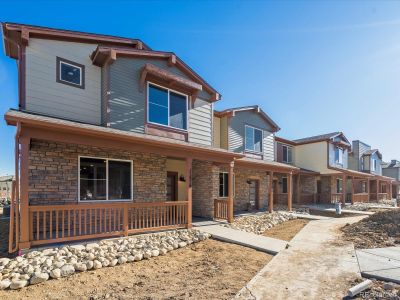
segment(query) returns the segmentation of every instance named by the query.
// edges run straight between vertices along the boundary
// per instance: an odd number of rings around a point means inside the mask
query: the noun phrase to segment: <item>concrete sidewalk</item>
[[[211,225],[209,226],[200,226],[195,228],[199,230],[205,232],[210,233],[214,239],[236,244],[251,248],[274,255],[286,248],[288,242],[264,236],[224,227],[220,225]]]
[[[365,249],[356,250],[356,253],[361,273],[363,277],[370,278],[375,278],[381,280],[394,282],[400,284],[400,247],[389,247],[385,248]]]
[[[303,205],[300,207],[306,207],[312,210],[330,212],[334,212],[336,211],[335,208],[325,205]],[[345,213],[357,215],[372,215],[376,212],[361,211],[345,209],[346,208],[342,208],[342,213]]]
[[[338,239],[341,234],[339,228],[348,223],[354,223],[365,217],[363,216],[344,218],[334,218],[310,222],[291,240],[289,248],[280,252],[236,295],[235,299],[342,299],[345,295],[351,281],[360,277],[357,261],[352,243],[344,242]]]

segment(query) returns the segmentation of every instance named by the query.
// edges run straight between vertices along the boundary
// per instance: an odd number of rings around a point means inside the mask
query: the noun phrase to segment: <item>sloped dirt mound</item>
[[[356,223],[344,226],[342,230],[344,233],[345,239],[354,242],[355,248],[373,248],[395,246],[400,246],[400,213],[399,209],[394,211],[385,211],[376,213]]]

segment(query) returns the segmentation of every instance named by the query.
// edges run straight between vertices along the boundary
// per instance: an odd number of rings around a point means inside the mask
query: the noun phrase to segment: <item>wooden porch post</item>
[[[292,173],[289,173],[288,179],[287,183],[288,181],[288,211],[292,211]]]
[[[352,185],[352,189],[351,198],[351,203],[354,204],[354,200],[355,188],[354,176],[353,175],[351,181]]]
[[[190,157],[186,158],[186,184],[187,202],[187,228],[191,228],[192,226],[192,159],[193,158]]]
[[[368,177],[367,182],[367,186],[366,190],[368,194],[368,203],[370,200],[370,180]]]
[[[233,199],[233,186],[234,182],[233,178],[234,172],[234,161],[233,161],[229,163],[228,180],[228,222],[231,223],[232,223],[234,218],[233,217],[234,206]]]
[[[30,137],[21,137],[20,140],[21,147],[20,170],[20,240],[19,247],[21,249],[30,249],[29,232],[29,198],[28,194],[29,182],[28,178],[29,174],[29,157]]]
[[[346,191],[347,181],[346,183],[347,176],[344,174],[342,177],[342,204],[345,205],[346,201]]]
[[[393,197],[392,189],[393,187],[392,182],[389,182],[389,199],[390,201]]]
[[[300,204],[301,200],[300,185],[300,175],[301,177],[300,172],[297,176],[296,187],[296,203],[299,204]]]
[[[269,187],[268,185],[269,190],[269,194],[268,201],[269,199],[268,207],[269,213],[272,213],[273,211],[273,179],[274,173],[275,172],[271,171],[269,173]]]
[[[376,200],[377,202],[379,200],[379,196],[378,195],[380,191],[380,184],[379,180],[376,180]]]

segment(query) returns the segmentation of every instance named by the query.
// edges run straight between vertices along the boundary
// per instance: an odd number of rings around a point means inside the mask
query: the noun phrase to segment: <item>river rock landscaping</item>
[[[34,285],[48,280],[71,276],[76,272],[83,272],[89,270],[115,266],[163,255],[172,250],[185,247],[191,244],[208,239],[211,235],[190,229],[188,230],[178,230],[152,234],[108,240],[104,240],[85,244],[71,245],[58,248],[51,248],[38,251],[32,251],[13,259],[5,258],[0,258],[0,289],[19,289],[29,285]]]
[[[269,229],[277,225],[287,221],[292,220],[297,218],[295,215],[283,212],[271,212],[273,213],[268,213],[252,215],[247,215],[236,218],[233,223],[229,224],[224,224],[223,226],[234,229],[254,233],[260,235]]]
[[[377,203],[367,202],[357,202],[351,205],[346,205],[343,209],[359,211],[366,211],[370,210],[374,208],[383,208],[381,209],[389,208],[389,209],[394,207],[393,203],[395,202],[391,201],[385,200],[387,201],[375,202]]]
[[[361,249],[366,248],[372,248],[396,246],[400,246],[400,210],[391,210],[389,211],[378,212],[356,223],[344,226],[342,230],[347,241],[348,240],[354,242],[355,248]]]

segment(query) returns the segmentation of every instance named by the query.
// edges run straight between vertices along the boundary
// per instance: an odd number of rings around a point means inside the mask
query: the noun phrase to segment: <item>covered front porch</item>
[[[370,192],[369,196],[371,201],[375,201],[390,200],[392,199],[393,189],[393,188],[395,181],[393,178],[384,176],[380,176],[376,175],[370,182],[369,188]]]
[[[8,112],[5,117],[8,123],[17,127],[16,142],[16,183],[13,190],[10,224],[9,252],[41,245],[117,236],[126,236],[130,234],[178,228],[191,228],[192,222],[194,189],[197,197],[200,192],[196,190],[202,187],[198,178],[194,180],[193,175],[201,164],[227,164],[244,156],[206,146],[198,146],[162,137],[132,133],[99,126],[83,124],[20,112]]]

